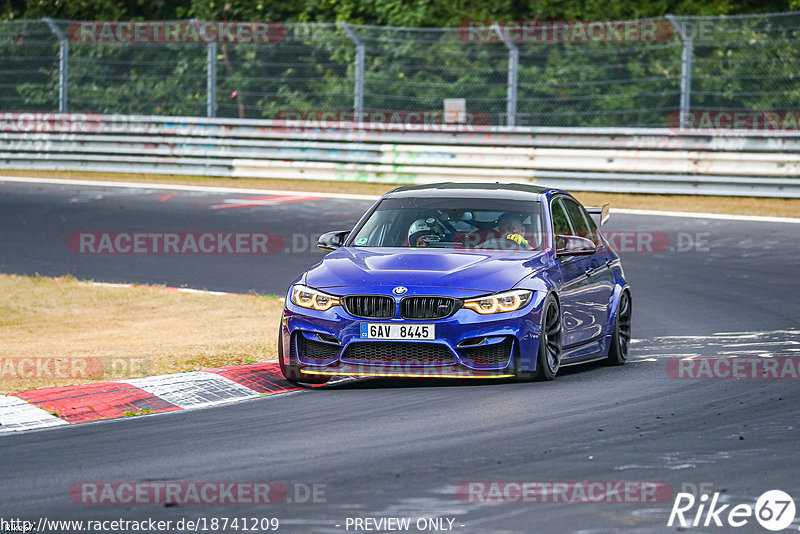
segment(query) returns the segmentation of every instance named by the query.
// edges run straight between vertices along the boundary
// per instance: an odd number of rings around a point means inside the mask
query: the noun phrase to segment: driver
[[[426,219],[418,219],[409,227],[408,236],[408,243],[410,247],[428,247],[431,242],[439,241],[441,237],[435,230],[433,226],[436,221],[433,217]]]

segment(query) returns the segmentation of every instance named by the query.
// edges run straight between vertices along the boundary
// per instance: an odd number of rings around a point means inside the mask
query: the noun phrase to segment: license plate
[[[428,324],[398,324],[376,323],[361,323],[360,328],[360,339],[367,339],[409,340],[435,340],[435,329],[434,325]]]

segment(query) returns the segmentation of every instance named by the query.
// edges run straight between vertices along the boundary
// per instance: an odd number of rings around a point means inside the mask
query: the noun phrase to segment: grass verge
[[[0,379],[0,394],[38,388],[164,374],[231,365],[237,365],[275,359],[276,337],[282,306],[279,298],[250,295],[209,295],[184,293],[157,287],[112,288],[97,286],[68,277],[53,278],[0,275]]]
[[[101,173],[66,171],[32,171],[0,170],[0,175],[112,181],[130,181],[150,183],[268,189],[292,191],[305,191],[375,195],[380,195],[403,184],[381,184],[358,182],[240,178],[220,178],[197,176],[158,175],[123,173]],[[608,203],[617,208],[656,210],[787,217],[800,217],[800,199],[674,195],[622,194],[572,191],[586,205],[597,205]]]

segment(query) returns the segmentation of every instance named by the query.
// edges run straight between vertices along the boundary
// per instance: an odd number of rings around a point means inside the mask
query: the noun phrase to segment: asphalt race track
[[[606,228],[611,231],[638,231],[657,235],[663,251],[623,253],[623,264],[632,286],[635,338],[629,363],[617,369],[594,365],[565,369],[550,383],[498,383],[361,380],[214,408],[62,427],[0,437],[0,516],[31,519],[186,519],[234,517],[274,517],[280,520],[279,532],[354,532],[346,518],[452,518],[452,531],[468,533],[656,533],[680,531],[667,525],[674,498],[655,503],[481,503],[459,498],[456,489],[467,481],[661,481],[677,492],[702,487],[705,494],[719,493],[720,504],[752,504],[767,490],[778,489],[800,497],[800,381],[788,379],[703,380],[670,378],[665,366],[672,356],[800,356],[800,224],[790,224],[616,214]],[[350,228],[370,201],[338,199],[252,200],[257,195],[136,189],[0,183],[0,272],[74,276],[98,281],[152,283],[229,291],[283,294],[294,276],[323,257],[312,241],[322,231]],[[97,505],[72,503],[68,492],[73,483],[109,481],[275,481],[289,489],[288,501],[269,505]],[[268,255],[200,255],[74,254],[67,246],[67,237],[76,232],[135,232],[275,232],[283,238],[284,250]],[[701,526],[689,532],[767,532],[753,518],[742,528]],[[315,484],[325,491],[319,502],[302,502],[302,489]],[[800,518],[784,531],[798,532]]]

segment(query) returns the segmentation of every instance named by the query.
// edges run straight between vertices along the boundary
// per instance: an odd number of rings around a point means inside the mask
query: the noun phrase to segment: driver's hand
[[[516,233],[506,235],[506,239],[511,240],[522,246],[526,247],[531,248],[528,240],[521,235]]]

